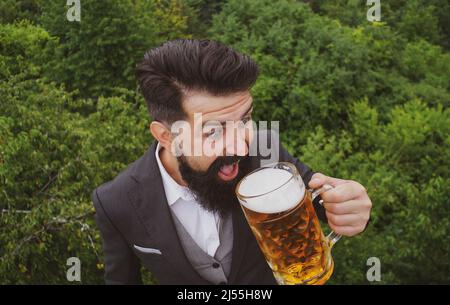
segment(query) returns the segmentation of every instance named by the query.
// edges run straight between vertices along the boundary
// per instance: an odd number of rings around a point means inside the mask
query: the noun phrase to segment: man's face
[[[229,211],[236,202],[234,189],[240,179],[250,171],[249,146],[253,137],[253,126],[251,120],[253,102],[251,94],[247,91],[221,97],[217,97],[204,93],[192,93],[184,100],[183,107],[188,117],[191,141],[187,141],[185,136],[190,134],[185,132],[179,154],[177,158],[180,172],[183,179],[202,205],[208,210],[217,211],[223,214]]]

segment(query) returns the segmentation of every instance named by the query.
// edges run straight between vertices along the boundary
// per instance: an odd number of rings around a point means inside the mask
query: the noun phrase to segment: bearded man
[[[112,180],[95,189],[92,196],[96,213],[96,220],[102,236],[105,265],[105,281],[109,284],[141,284],[141,266],[148,269],[159,284],[276,284],[275,279],[242,212],[235,194],[235,187],[243,176],[261,165],[262,156],[250,154],[252,144],[262,131],[241,132],[240,128],[252,120],[252,112],[255,107],[250,90],[258,78],[258,66],[251,58],[223,44],[209,40],[179,39],[170,41],[148,51],[137,68],[136,75],[152,120],[148,128],[155,140],[144,154]],[[370,215],[371,202],[364,187],[354,181],[334,178],[315,172],[290,154],[282,146],[270,145],[277,148],[274,152],[278,161],[291,162],[296,166],[306,185],[317,189],[327,183],[335,188],[322,194],[323,206],[315,202],[316,213],[337,233],[347,236],[352,236],[364,231]],[[184,130],[183,139],[190,136],[190,141],[177,142],[180,136],[173,124],[181,121],[190,128]],[[214,153],[197,150],[199,143],[201,148],[214,146]],[[275,145],[272,133],[267,132],[267,140]],[[224,141],[230,133],[232,141]]]

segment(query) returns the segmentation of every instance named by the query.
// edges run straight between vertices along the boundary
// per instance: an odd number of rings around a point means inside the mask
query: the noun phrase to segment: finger
[[[311,178],[311,179],[308,184],[309,187],[312,188],[320,188],[324,183],[326,178],[324,177],[326,176],[320,173],[315,173]]]
[[[326,210],[334,214],[340,215],[347,214],[355,214],[359,213],[359,200],[349,200],[349,201],[334,203],[336,202],[324,202],[323,205]]]
[[[356,214],[351,214],[339,215],[331,213],[327,211],[326,210],[326,215],[329,223],[331,223],[336,226],[353,226],[353,227],[362,225],[361,224],[361,219],[360,215]]]
[[[332,189],[321,194],[321,198],[326,202],[331,202],[338,203],[348,201],[356,198],[361,195],[364,191],[364,189],[359,183],[351,181],[351,182],[339,185]]]
[[[330,177],[325,175],[321,173],[315,173],[312,177],[310,183],[309,181],[308,186],[311,188],[319,188],[323,185],[325,184],[329,184],[335,187],[335,186],[349,182],[346,180]]]

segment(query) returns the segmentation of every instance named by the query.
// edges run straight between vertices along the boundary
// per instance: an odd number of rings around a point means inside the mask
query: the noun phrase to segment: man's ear
[[[172,135],[170,131],[165,125],[160,122],[156,121],[152,121],[150,124],[149,128],[152,135],[160,144],[163,148],[170,149],[171,143],[173,139],[172,140]]]

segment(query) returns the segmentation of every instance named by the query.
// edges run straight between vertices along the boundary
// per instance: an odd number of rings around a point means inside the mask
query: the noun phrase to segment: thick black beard
[[[235,194],[235,189],[239,181],[247,174],[251,171],[251,164],[249,156],[222,156],[217,158],[210,166],[207,171],[202,171],[196,170],[190,167],[185,157],[177,157],[180,173],[183,179],[188,185],[188,187],[200,205],[207,210],[213,212],[217,212],[223,217],[230,213],[232,209],[238,207],[239,203]],[[232,181],[223,181],[218,176],[219,169],[224,165],[231,164],[239,160],[238,164],[239,168],[238,174]]]

